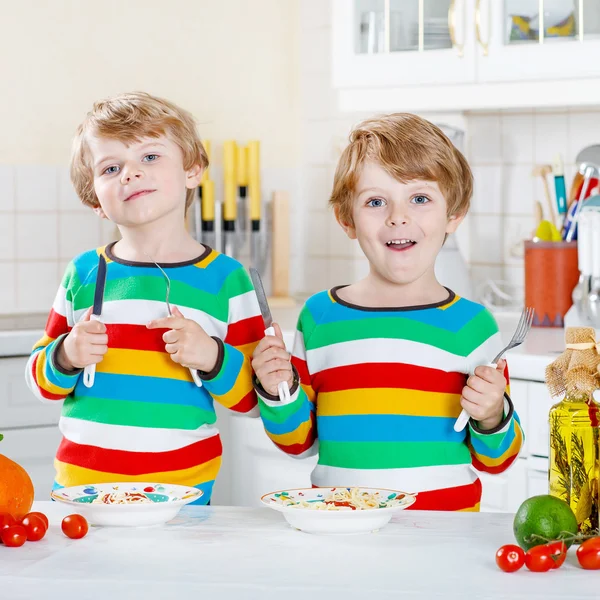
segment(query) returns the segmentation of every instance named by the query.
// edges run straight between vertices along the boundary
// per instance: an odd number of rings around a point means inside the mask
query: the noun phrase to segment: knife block
[[[289,294],[290,254],[290,229],[289,194],[285,191],[275,191],[272,196],[271,209],[272,213],[271,246],[271,283],[272,293],[268,300],[271,307],[292,307],[296,304]]]

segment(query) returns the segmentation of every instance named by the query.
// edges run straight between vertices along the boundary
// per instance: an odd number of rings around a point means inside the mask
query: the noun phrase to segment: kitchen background
[[[4,83],[0,104],[3,119],[0,169],[0,323],[6,331],[49,309],[66,263],[78,252],[114,240],[115,228],[80,204],[70,185],[67,166],[72,132],[94,100],[123,91],[140,89],[172,99],[194,113],[202,136],[213,143],[211,176],[221,197],[223,141],[260,139],[263,199],[280,189],[290,196],[290,289],[299,306],[306,296],[332,285],[349,282],[366,273],[366,264],[355,242],[348,241],[327,207],[335,164],[353,124],[374,113],[407,109],[466,132],[462,146],[476,176],[472,211],[456,236],[476,297],[487,281],[503,282],[514,308],[523,305],[523,242],[535,230],[534,201],[545,203],[541,178],[531,176],[535,165],[550,164],[558,153],[564,161],[567,189],[576,171],[575,156],[583,147],[600,141],[600,69],[597,64],[600,3],[583,0],[507,1],[443,0],[172,0],[167,7],[159,0],[105,0],[101,6],[88,1],[0,0],[0,74]],[[521,398],[520,414],[535,425],[519,463],[509,476],[489,482],[488,509],[509,510],[519,499],[540,489],[531,480],[544,482],[547,452],[545,421],[550,400],[543,384],[543,363],[562,343],[562,331],[554,331],[523,350],[523,367],[517,367],[513,394]],[[56,442],[56,410],[39,407],[23,388],[20,357],[0,359],[0,426],[5,434],[3,452],[12,452],[42,477],[47,476]],[[225,466],[214,494],[217,502],[230,502],[230,488],[243,473],[256,478],[250,445],[260,454],[264,471],[293,473],[292,460],[279,457],[261,436],[258,420],[249,425],[222,417],[221,428],[243,442],[235,449],[226,447]],[[391,9],[392,14],[407,10],[407,35],[389,40],[401,47],[391,63],[382,53],[380,65],[374,69],[377,53],[359,56],[344,49],[345,39],[357,32],[348,25],[349,14],[379,14]],[[534,16],[542,3],[548,20],[561,11],[568,19],[582,9],[587,27],[573,31],[574,41],[514,44],[507,40],[504,24],[515,7]],[[446,15],[455,11],[456,36],[464,41],[464,57],[459,59],[449,37]],[[476,43],[475,16],[489,23],[489,39],[482,24],[479,37],[489,41],[489,56],[484,58],[483,43]],[[298,477],[306,477],[312,464],[298,465]],[[380,43],[356,34],[356,45]],[[268,483],[247,484],[257,494]],[[528,36],[535,35],[535,20],[532,16]],[[527,406],[542,407],[536,416]],[[417,53],[419,38],[426,51]]]

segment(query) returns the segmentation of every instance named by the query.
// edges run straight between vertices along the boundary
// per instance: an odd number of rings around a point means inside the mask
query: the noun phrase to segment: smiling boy
[[[337,166],[331,200],[337,220],[349,237],[358,242],[369,263],[369,273],[363,280],[316,294],[307,301],[300,314],[291,362],[280,335],[263,338],[253,356],[260,410],[266,432],[277,446],[295,458],[319,453],[319,461],[312,474],[313,486],[370,486],[418,493],[414,509],[479,511],[482,484],[472,467],[495,474],[508,468],[518,455],[524,437],[508,393],[506,362],[501,359],[496,369],[485,366],[503,346],[494,317],[483,306],[458,296],[437,281],[433,266],[447,236],[455,231],[468,211],[473,179],[465,159],[438,127],[414,115],[397,113],[365,121],[354,130]],[[463,406],[472,417],[467,430],[455,433],[453,426]],[[278,401],[276,389],[280,381],[287,381],[292,393],[289,402]]]
[[[117,225],[122,239],[75,257],[67,268],[48,319],[44,336],[34,347],[25,375],[32,390],[42,401],[64,401],[59,427],[63,437],[55,457],[56,487],[113,482],[140,481],[196,486],[204,492],[198,503],[208,504],[221,461],[222,447],[215,421],[214,400],[237,412],[247,413],[256,406],[249,355],[265,331],[251,281],[240,263],[197,242],[185,228],[185,216],[208,161],[190,114],[168,101],[142,93],[129,93],[96,103],[77,131],[72,153],[71,180],[82,202]],[[101,322],[90,319],[99,255],[108,261]],[[95,382],[88,388],[83,384],[82,369],[95,364]],[[153,261],[158,262],[169,278],[173,316],[168,315],[166,278]],[[192,378],[195,370],[202,380],[199,388]]]

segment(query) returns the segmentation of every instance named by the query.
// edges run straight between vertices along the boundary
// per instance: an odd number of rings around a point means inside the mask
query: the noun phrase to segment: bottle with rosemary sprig
[[[566,501],[571,507],[576,517],[581,535],[596,531],[599,527],[599,501],[598,492],[600,477],[600,406],[593,398],[594,392],[600,388],[600,343],[595,342],[595,330],[591,328],[567,328],[566,333],[566,350],[546,370],[546,383],[552,397],[563,396],[562,400],[552,407],[549,414],[550,438],[549,493]]]

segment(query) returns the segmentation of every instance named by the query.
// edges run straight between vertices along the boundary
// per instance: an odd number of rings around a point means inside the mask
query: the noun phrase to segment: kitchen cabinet
[[[0,445],[0,452],[21,465],[29,474],[34,485],[36,501],[48,499],[54,479],[53,459],[61,437],[57,424],[60,414],[61,403],[45,404],[39,401],[27,387],[24,375],[28,356],[0,358],[0,432],[5,436]]]
[[[332,84],[339,92],[339,105],[342,111],[411,110],[416,112],[488,109],[496,108],[591,105],[596,103],[600,88],[600,63],[597,59],[600,49],[600,3],[596,0],[333,0],[332,27]]]

